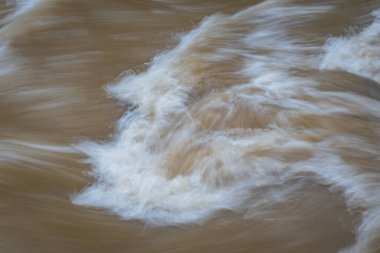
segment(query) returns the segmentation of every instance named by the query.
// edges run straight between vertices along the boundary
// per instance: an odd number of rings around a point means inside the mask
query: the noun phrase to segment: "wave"
[[[341,251],[354,252],[370,252],[370,246],[378,236],[380,204],[376,196],[380,193],[380,175],[378,169],[379,145],[380,89],[376,83],[337,71],[320,71],[320,68],[348,70],[377,80],[380,69],[371,57],[359,57],[365,71],[345,67],[332,55],[334,43],[354,44],[375,28],[377,20],[354,38],[329,39],[326,46],[311,38],[299,27],[306,27],[335,8],[327,5],[292,6],[276,1],[268,1],[230,16],[218,14],[208,17],[196,28],[182,38],[176,47],[155,57],[146,71],[138,73],[130,72],[108,87],[109,92],[130,108],[119,121],[112,140],[104,143],[86,142],[77,147],[89,156],[88,162],[94,167],[90,173],[95,179],[94,183],[73,198],[74,204],[105,208],[125,219],[137,219],[154,226],[161,226],[203,223],[224,210],[235,211],[254,219],[255,211],[291,199],[296,191],[303,188],[309,179],[343,195],[348,209],[362,211],[362,223],[358,231],[356,244]],[[340,75],[341,83],[328,83],[324,78],[330,75]],[[361,44],[361,50],[370,50],[373,43]],[[263,200],[260,196],[263,188],[270,189]],[[354,86],[358,82],[366,83],[362,87]],[[321,58],[324,47],[326,51]]]
[[[337,69],[346,71],[372,79],[379,83],[380,83],[380,43],[379,39],[380,35],[380,9],[372,13],[374,20],[372,24],[359,33],[346,37],[330,38],[325,46],[325,54],[321,64],[321,69]]]

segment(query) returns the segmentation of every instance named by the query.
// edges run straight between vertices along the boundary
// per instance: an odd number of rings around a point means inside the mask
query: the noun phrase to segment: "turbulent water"
[[[94,252],[105,253],[128,252],[169,252],[352,253],[380,253],[380,2],[376,0],[324,1],[296,0],[239,1],[155,0],[138,1],[106,0],[8,0],[0,2],[0,118],[0,252],[71,252]]]

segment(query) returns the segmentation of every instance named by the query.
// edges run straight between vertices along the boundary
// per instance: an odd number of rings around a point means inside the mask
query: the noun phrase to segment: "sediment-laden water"
[[[154,1],[88,0],[9,0],[0,2],[0,218],[0,252],[57,253],[96,252],[103,253],[136,252],[190,252],[329,253],[380,253],[380,1],[310,1],[302,0],[234,1],[158,0]]]

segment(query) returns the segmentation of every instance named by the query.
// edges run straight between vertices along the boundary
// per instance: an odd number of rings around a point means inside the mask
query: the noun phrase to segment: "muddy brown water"
[[[300,113],[296,109],[263,102],[263,114],[250,114],[251,110],[240,106],[232,119],[223,109],[212,111],[201,109],[213,101],[227,101],[232,95],[222,92],[239,82],[247,82],[251,77],[235,75],[248,56],[239,54],[221,63],[205,60],[198,55],[215,54],[214,48],[234,48],[242,33],[247,34],[258,27],[244,19],[256,18],[257,14],[243,14],[244,18],[231,21],[227,18],[261,2],[244,0],[232,1],[198,1],[46,0],[21,2],[1,1],[1,13],[3,21],[0,34],[0,252],[10,253],[91,252],[107,253],[130,252],[203,252],[318,253],[337,252],[360,242],[359,230],[365,215],[372,217],[368,223],[373,225],[369,233],[362,235],[370,240],[355,248],[351,248],[352,252],[380,252],[379,198],[369,198],[380,193],[379,164],[380,119],[374,111],[380,111],[379,103],[380,91],[376,71],[380,71],[379,65],[362,65],[369,68],[367,76],[343,67],[324,72],[294,66],[295,76],[317,79],[319,91],[346,91],[366,98],[367,107],[348,103],[350,99],[307,95],[303,94],[293,96],[319,106],[323,102],[352,110],[327,115]],[[87,173],[93,167],[86,162],[87,155],[77,150],[74,146],[86,140],[106,142],[115,137],[115,128],[118,120],[132,106],[120,102],[105,91],[105,85],[116,82],[121,74],[131,70],[142,74],[150,67],[146,63],[160,53],[173,48],[179,43],[179,37],[196,28],[204,18],[217,13],[223,13],[222,28],[200,35],[215,37],[200,43],[194,54],[180,55],[179,63],[193,66],[181,78],[197,75],[194,82],[208,85],[209,76],[213,77],[210,86],[195,86],[191,91],[188,114],[210,131],[226,131],[230,129],[272,129],[273,124],[287,129],[300,140],[309,142],[316,147],[331,136],[356,136],[358,141],[339,142],[319,148],[339,154],[342,161],[355,169],[354,180],[340,185],[309,177],[307,172],[300,172],[296,177],[274,186],[262,185],[250,190],[254,192],[246,201],[271,199],[267,195],[287,189],[285,184],[295,184],[301,180],[303,187],[295,189],[289,198],[262,206],[221,208],[204,221],[153,226],[142,219],[124,219],[117,209],[73,204],[72,198],[95,182]],[[323,53],[322,47],[328,37],[336,37],[359,33],[375,21],[370,14],[380,6],[377,1],[338,1],[318,3],[314,1],[274,1],[262,7],[269,9],[275,6],[304,6],[311,7],[321,4],[334,6],[332,10],[320,13],[309,13],[310,21],[305,25],[295,19],[287,19],[295,28],[288,31],[289,36],[311,40],[319,49],[301,53],[305,55]],[[192,142],[190,138],[164,157],[168,178],[185,177],[197,168],[195,160],[214,155],[207,147],[199,146],[195,151],[186,149]],[[277,150],[275,146],[269,148],[263,144],[262,148],[247,149],[241,159],[254,155],[260,158],[277,159],[288,166],[310,157],[314,149]],[[185,114],[173,115],[173,128],[162,130],[162,144],[171,139],[164,139],[173,132],[191,125]],[[228,174],[209,181],[217,187],[236,178]],[[266,63],[265,55],[275,51],[263,47],[250,50],[251,55],[261,55]],[[292,128],[275,116],[279,113],[291,121]],[[369,189],[351,200],[346,196],[363,189]],[[379,46],[380,38],[378,33],[370,46]],[[251,135],[250,131],[231,133],[240,136]],[[287,53],[278,55],[279,61],[287,57]],[[251,95],[257,93],[253,88],[245,93]],[[111,188],[109,198],[116,193]],[[358,201],[350,207],[349,201]],[[274,10],[271,15],[280,15]],[[351,176],[343,173],[342,178]],[[262,86],[257,92],[264,92]]]

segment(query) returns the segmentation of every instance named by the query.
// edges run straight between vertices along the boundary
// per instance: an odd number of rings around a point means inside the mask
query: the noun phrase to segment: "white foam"
[[[293,18],[303,23],[302,18],[310,19],[312,15],[332,10],[330,6],[294,7],[277,7],[278,1],[270,1],[255,8],[251,8],[231,17],[215,16],[205,19],[201,25],[183,38],[177,47],[156,57],[147,71],[140,73],[131,73],[109,88],[110,93],[123,102],[133,104],[136,108],[122,117],[119,121],[114,139],[106,144],[84,143],[78,148],[89,155],[93,169],[90,173],[97,181],[73,198],[75,204],[105,208],[127,219],[138,219],[153,225],[174,225],[203,222],[222,209],[242,211],[283,201],[303,184],[286,186],[286,182],[295,178],[309,177],[332,189],[338,189],[346,199],[348,207],[354,209],[359,207],[365,209],[362,227],[359,231],[357,244],[346,250],[365,249],[374,237],[366,239],[366,234],[378,230],[380,224],[370,225],[379,209],[380,204],[376,197],[380,193],[378,174],[371,170],[363,172],[343,159],[340,154],[349,147],[364,157],[379,155],[378,150],[364,138],[322,127],[305,129],[292,121],[299,116],[324,116],[333,118],[338,115],[369,115],[374,118],[379,117],[380,106],[378,102],[360,95],[343,91],[328,91],[318,90],[319,82],[307,76],[298,75],[291,69],[318,70],[320,63],[319,53],[321,48],[287,32]],[[201,57],[195,51],[196,46],[205,42],[210,37],[222,38],[225,32],[228,38],[239,37],[227,46],[219,48],[207,59],[216,64],[235,56],[242,57],[244,63],[238,74],[249,80],[245,83],[235,83],[230,86],[216,89],[200,98],[191,98],[190,93],[203,83],[199,83],[198,72],[190,70],[191,66],[203,63]],[[168,176],[166,165],[168,158],[184,147],[193,149],[206,154],[194,162],[189,171]],[[217,128],[217,122],[232,119],[242,105],[269,121],[267,125],[248,128],[231,127]],[[265,200],[252,200],[258,187],[284,185],[280,192],[274,192]],[[246,24],[254,24],[254,28],[238,36],[229,34],[233,29],[223,29],[224,25],[231,26],[238,20]],[[289,162],[277,154],[302,150],[311,154],[298,161]],[[216,109],[227,113],[213,116],[208,129],[199,119],[199,115],[205,115]],[[278,18],[279,11],[290,10],[281,22],[270,22]],[[318,136],[319,141],[307,141],[306,136]],[[261,15],[262,8],[277,8]],[[245,217],[257,217],[253,211]]]
[[[186,110],[185,104],[190,80],[179,79],[178,74],[181,70],[180,60],[183,53],[192,48],[203,35],[217,22],[217,18],[213,17],[208,19],[199,27],[183,38],[176,48],[159,56],[154,59],[149,70],[140,74],[131,74],[124,78],[115,86],[111,86],[107,89],[121,100],[139,106],[134,112],[126,115],[119,122],[118,127],[120,131],[117,137],[113,142],[102,145],[87,143],[82,145],[82,150],[90,155],[94,169],[91,173],[101,180],[99,181],[79,195],[74,198],[74,203],[85,205],[106,207],[127,219],[142,219],[151,224],[156,225],[181,224],[194,222],[199,223],[205,220],[216,210],[228,208],[230,204],[225,202],[225,198],[231,195],[231,189],[216,189],[200,179],[199,175],[192,175],[185,177],[179,176],[172,179],[166,178],[160,166],[164,150],[155,151],[154,147],[159,141],[159,135],[165,127],[172,123],[168,115],[175,113],[180,113]],[[190,131],[184,134],[190,135]]]
[[[369,78],[374,80],[380,84],[380,10],[378,10],[373,12],[374,20],[370,26],[364,28],[363,31],[357,34],[345,37],[335,38],[330,38],[325,45],[325,52],[320,67],[322,69],[342,70]]]

